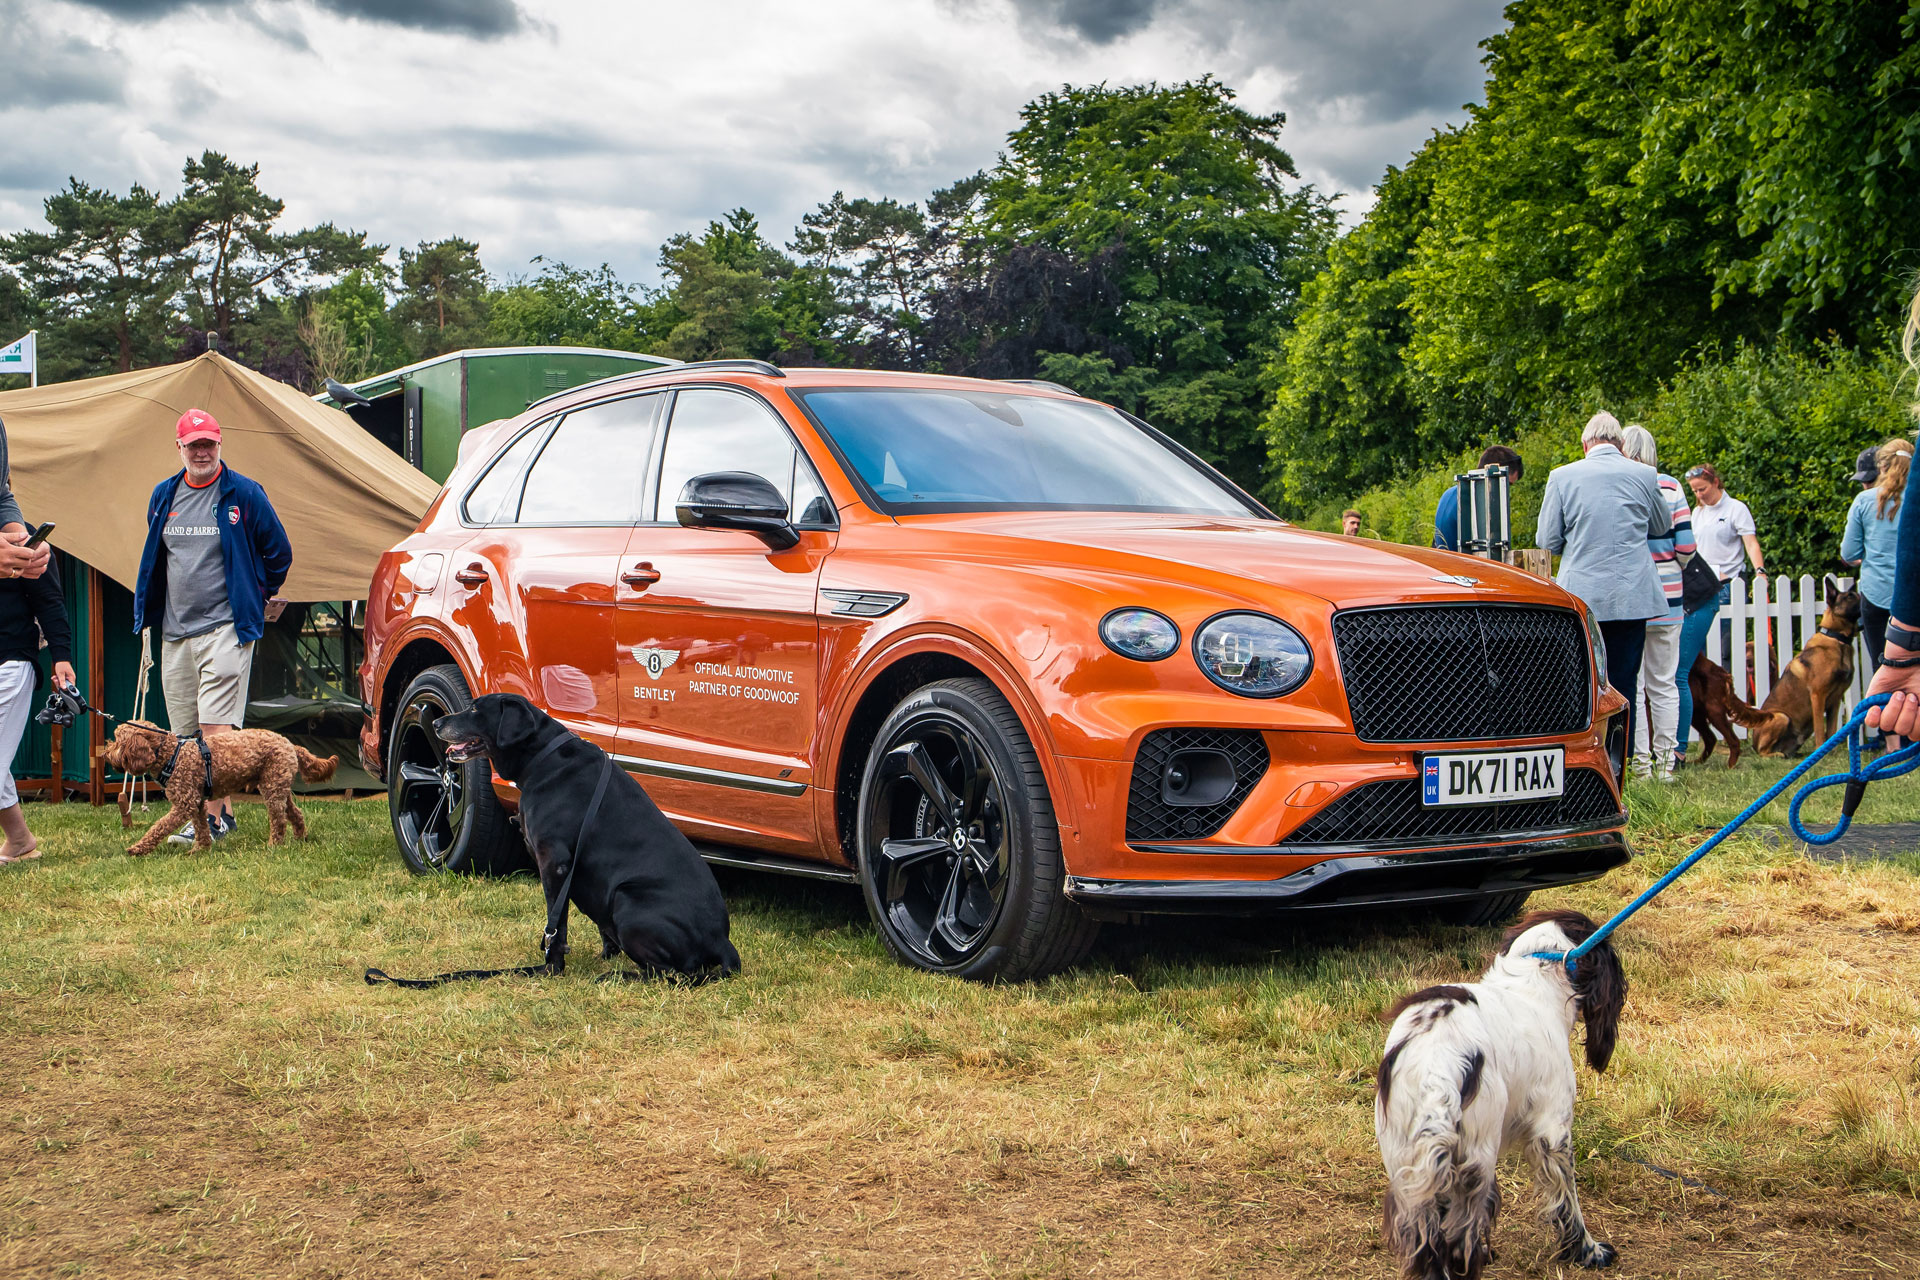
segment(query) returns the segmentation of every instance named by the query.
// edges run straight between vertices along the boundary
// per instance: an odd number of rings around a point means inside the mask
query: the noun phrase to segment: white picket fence
[[[1764,652],[1771,647],[1782,672],[1815,633],[1825,609],[1825,580],[1804,574],[1797,581],[1781,575],[1771,580],[1756,574],[1750,600],[1745,583],[1739,577],[1730,581],[1731,603],[1722,606],[1707,636],[1706,651],[1708,658],[1730,672],[1739,697],[1757,707],[1764,701],[1772,685]],[[1854,644],[1854,679],[1846,695],[1841,716],[1850,716],[1855,705],[1863,698],[1871,672],[1863,640],[1857,637]],[[1732,661],[1721,645],[1721,621],[1731,619]],[[1746,666],[1746,643],[1754,643],[1754,671]],[[1853,587],[1853,578],[1838,578],[1842,590]],[[1747,730],[1736,725],[1734,730],[1744,739]]]

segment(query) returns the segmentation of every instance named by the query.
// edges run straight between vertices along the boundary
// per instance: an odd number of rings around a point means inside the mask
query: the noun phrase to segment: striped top
[[[1660,488],[1671,509],[1673,527],[1669,534],[1648,538],[1648,544],[1668,605],[1668,614],[1648,620],[1648,626],[1681,623],[1686,615],[1683,606],[1682,563],[1677,556],[1697,551],[1685,489],[1672,477],[1663,473],[1658,476]]]

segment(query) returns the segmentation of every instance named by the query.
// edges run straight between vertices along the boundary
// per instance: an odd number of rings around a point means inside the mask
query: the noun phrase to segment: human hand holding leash
[[[1883,663],[1876,672],[1867,690],[1869,695],[1884,693],[1891,695],[1887,706],[1870,709],[1866,719],[1867,726],[1904,739],[1911,739],[1920,729],[1920,649],[1910,648],[1897,642],[1895,636],[1902,633],[1909,637],[1915,634],[1898,619],[1890,619]]]

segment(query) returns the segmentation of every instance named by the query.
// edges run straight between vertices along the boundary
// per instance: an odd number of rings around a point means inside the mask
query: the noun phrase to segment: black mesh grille
[[[1588,724],[1591,679],[1587,640],[1577,614],[1571,610],[1479,605],[1439,605],[1344,612],[1334,616],[1334,634],[1349,705],[1360,739],[1377,742],[1472,741],[1560,735],[1577,732]]]
[[[1422,802],[1422,783],[1417,777],[1368,783],[1345,794],[1285,839],[1284,844],[1342,844],[1366,842],[1420,841],[1512,835],[1601,824],[1624,817],[1602,775],[1593,769],[1568,770],[1562,796],[1503,805],[1426,806]]]
[[[1181,729],[1154,730],[1143,739],[1131,777],[1126,832],[1128,841],[1205,838],[1216,833],[1234,813],[1266,772],[1270,756],[1262,736],[1257,730]],[[1237,780],[1230,794],[1220,803],[1204,807],[1168,806],[1162,798],[1162,777],[1168,760],[1175,752],[1192,749],[1209,749],[1224,752],[1234,765]]]

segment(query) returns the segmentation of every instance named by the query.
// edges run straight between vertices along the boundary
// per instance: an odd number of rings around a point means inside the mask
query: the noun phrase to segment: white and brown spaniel
[[[1536,958],[1536,953],[1565,952],[1588,938],[1597,926],[1573,910],[1532,912],[1508,931],[1491,966],[1478,984],[1431,987],[1398,1002],[1377,1077],[1375,1128],[1389,1182],[1384,1215],[1385,1237],[1410,1280],[1475,1280],[1493,1256],[1490,1240],[1500,1200],[1494,1165],[1503,1150],[1522,1146],[1546,1199],[1545,1217],[1557,1238],[1557,1258],[1590,1268],[1607,1268],[1618,1256],[1612,1246],[1594,1239],[1583,1220],[1576,1193],[1571,1125],[1577,1082],[1567,1043],[1575,1020],[1586,1022],[1585,1054],[1594,1071],[1604,1071],[1613,1051],[1628,984],[1611,944],[1604,942],[1579,960],[1571,976],[1564,962]]]

